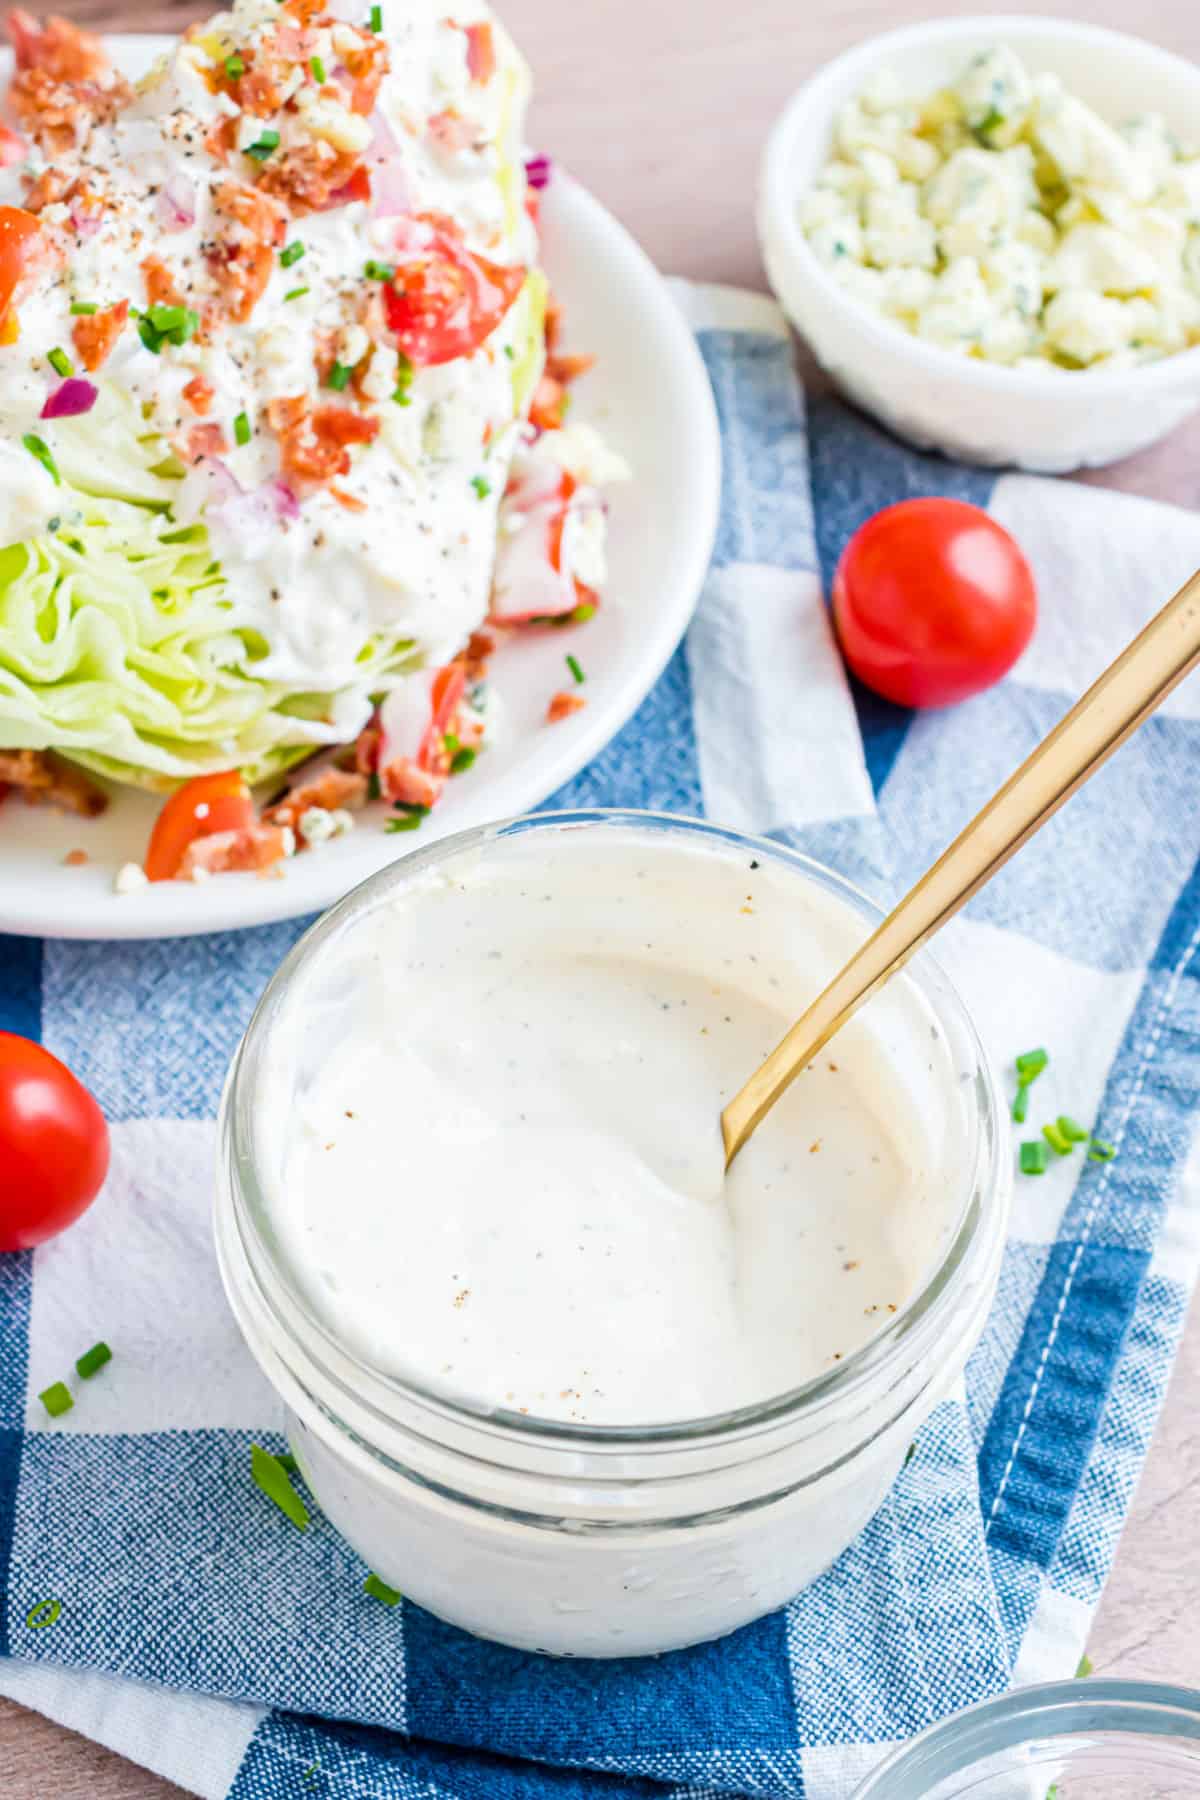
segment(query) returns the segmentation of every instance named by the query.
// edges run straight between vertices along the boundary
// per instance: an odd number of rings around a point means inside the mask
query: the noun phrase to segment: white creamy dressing
[[[71,352],[71,303],[146,305],[141,264],[150,253],[164,260],[194,306],[212,286],[204,252],[219,224],[211,196],[224,180],[252,186],[259,165],[236,153],[225,167],[204,147],[205,132],[233,106],[227,94],[211,92],[200,71],[234,47],[250,48],[283,17],[275,0],[240,0],[232,12],[211,19],[196,43],[181,42],[148,77],[131,105],[62,162],[83,169],[107,208],[90,236],[73,231],[69,205],[51,204],[41,216],[69,239],[68,259],[44,273],[20,306],[20,340],[0,352],[0,540],[34,537],[70,510],[69,499],[20,443],[29,430],[42,436],[65,473],[146,431],[172,440],[198,421],[181,396],[185,383],[200,374],[216,389],[209,417],[224,426],[230,445],[219,460],[247,493],[279,473],[278,441],[264,420],[271,398],[305,394],[316,404],[340,398],[319,385],[313,357],[314,330],[337,332],[347,361],[366,350],[357,321],[367,259],[396,260],[400,212],[449,215],[461,229],[468,248],[501,263],[534,264],[537,240],[523,206],[522,131],[528,72],[500,27],[495,24],[498,70],[486,84],[470,80],[465,25],[492,17],[476,0],[447,9],[441,0],[385,0],[382,13],[391,59],[371,122],[328,99],[272,120],[242,116],[238,142],[244,147],[273,122],[282,131],[281,151],[315,136],[350,151],[382,128],[391,133],[386,177],[375,167],[375,199],[290,218],[286,236],[304,244],[303,258],[276,268],[248,322],[151,354],[131,321],[96,377],[102,395],[92,416],[42,422],[39,410],[60,379],[45,359],[55,346]],[[448,660],[488,611],[498,511],[515,442],[513,371],[530,346],[529,309],[520,302],[476,355],[414,374],[410,405],[396,405],[397,354],[380,341],[366,379],[367,399],[382,421],[374,443],[354,447],[352,471],[337,484],[366,510],[350,511],[323,488],[304,496],[299,518],[254,530],[207,520],[236,604],[236,623],[259,631],[269,648],[255,673],[290,686],[325,690],[354,683],[364,648],[376,633],[409,640],[430,664]],[[149,491],[171,496],[179,518],[202,517],[221,495],[203,465],[183,486],[148,480]],[[429,131],[430,119],[449,110],[477,128],[473,144],[446,151]],[[167,231],[156,220],[167,188],[192,197],[195,223]],[[38,152],[29,164],[0,171],[0,202],[21,205],[27,178],[47,165]],[[328,70],[338,63],[335,25],[323,28],[320,45]],[[232,424],[244,412],[253,430],[247,445],[234,445]],[[356,719],[338,725],[356,731],[370,709],[359,694]],[[361,27],[366,8],[333,8]]]
[[[951,1054],[914,986],[897,980],[800,1079],[723,1177],[718,1111],[864,932],[862,919],[801,875],[733,852],[687,848],[626,830],[558,836],[548,858],[543,840],[505,839],[421,877],[326,952],[279,1043],[262,1124],[273,1226],[309,1297],[337,1334],[375,1365],[487,1406],[591,1424],[642,1423],[708,1415],[784,1392],[833,1367],[890,1322],[920,1286],[953,1230],[962,1180]]]

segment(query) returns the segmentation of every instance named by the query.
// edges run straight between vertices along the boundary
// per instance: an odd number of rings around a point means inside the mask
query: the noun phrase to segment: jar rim
[[[1040,1742],[1051,1748],[1054,1740],[1077,1740],[1097,1732],[1137,1739],[1187,1739],[1199,1747],[1187,1757],[1200,1767],[1200,1691],[1177,1685],[1115,1677],[1092,1676],[1018,1688],[977,1704],[936,1723],[886,1757],[854,1792],[853,1800],[918,1800],[958,1774],[968,1775],[981,1760]]]
[[[882,908],[849,880],[790,845],[691,817],[650,811],[596,808],[527,814],[453,834],[400,858],[353,889],[303,935],[267,982],[230,1068],[221,1107],[220,1137],[236,1236],[262,1299],[288,1339],[302,1338],[307,1357],[330,1369],[330,1361],[352,1372],[354,1393],[385,1416],[414,1405],[457,1425],[555,1449],[625,1452],[705,1443],[750,1435],[798,1416],[814,1415],[861,1387],[918,1337],[934,1336],[945,1307],[953,1302],[956,1274],[1003,1235],[1007,1136],[995,1076],[977,1029],[957,990],[926,948],[905,967],[942,1026],[949,1019],[968,1044],[975,1068],[971,1153],[965,1160],[961,1200],[953,1236],[923,1284],[877,1334],[830,1369],[785,1392],[717,1414],[653,1424],[583,1424],[505,1410],[444,1390],[415,1377],[382,1371],[354,1350],[327,1325],[292,1275],[270,1224],[269,1209],[257,1178],[254,1140],[256,1081],[276,1011],[322,949],[357,921],[437,865],[499,839],[532,832],[618,828],[674,834],[753,854],[810,879],[875,924],[885,916]]]

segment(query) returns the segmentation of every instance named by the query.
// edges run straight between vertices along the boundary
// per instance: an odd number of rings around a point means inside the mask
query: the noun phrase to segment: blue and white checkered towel
[[[1073,1158],[1019,1187],[998,1302],[960,1393],[935,1412],[881,1513],[827,1576],[785,1610],[719,1643],[645,1662],[557,1663],[476,1642],[406,1603],[392,1612],[362,1594],[362,1564],[323,1522],[301,1538],[248,1482],[248,1442],[278,1428],[277,1406],[237,1336],[218,1284],[208,1228],[214,1116],[222,1073],[260,987],[302,927],[147,945],[0,940],[0,1024],[40,1037],[91,1085],[111,1120],[115,1162],[106,1197],[79,1226],[32,1257],[0,1257],[0,1688],[207,1796],[411,1800],[708,1800],[731,1794],[839,1800],[889,1744],[1010,1682],[1069,1674],[1078,1659],[1150,1435],[1197,1264],[1197,1158],[1190,1154],[1200,1072],[1200,684],[1189,685],[977,900],[940,949],[1000,1064],[1037,1043],[1052,1051],[1036,1110],[1094,1119],[1119,1152],[1108,1165]],[[697,811],[800,844],[885,897],[904,889],[1117,648],[1200,561],[1200,517],[1081,486],[964,470],[908,451],[830,402],[805,417],[779,315],[761,299],[691,288],[681,292],[707,358],[721,411],[726,462],[725,508],[715,563],[689,638],[634,721],[557,800]],[[821,603],[821,582],[850,530],[886,501],[948,491],[987,505],[1021,540],[1039,576],[1043,615],[1034,645],[1004,685],[947,713],[913,716],[848,688]],[[66,1418],[49,1421],[35,1396],[101,1334],[117,1357]],[[63,1603],[53,1628],[30,1631],[26,1614],[47,1597]]]

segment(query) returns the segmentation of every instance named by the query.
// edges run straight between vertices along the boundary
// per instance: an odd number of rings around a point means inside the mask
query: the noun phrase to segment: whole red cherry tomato
[[[924,498],[902,501],[875,514],[851,537],[839,561],[833,588],[834,617],[843,653],[852,670],[867,686],[895,702],[910,707],[942,706],[957,702],[994,684],[1011,668],[1030,641],[1036,621],[1036,589],[1031,569],[1013,537],[980,508],[954,499]]]
[[[97,1195],[107,1174],[110,1150],[107,1125],[96,1101],[66,1066],[41,1045],[12,1033],[0,1032],[0,1252],[27,1249],[49,1240],[75,1221]]]

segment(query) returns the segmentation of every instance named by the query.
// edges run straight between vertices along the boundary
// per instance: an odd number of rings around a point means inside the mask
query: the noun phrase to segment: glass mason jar
[[[772,878],[814,885],[845,912],[849,946],[879,922],[879,909],[836,875],[785,847],[693,820],[603,811],[537,815],[439,841],[371,878],[324,917],[293,950],[267,987],[231,1069],[222,1108],[215,1231],[227,1295],[248,1345],[285,1404],[289,1439],[310,1491],[333,1524],[383,1579],[432,1612],[470,1631],[526,1650],[595,1657],[654,1653],[717,1637],[779,1607],[823,1572],[879,1508],[921,1423],[959,1378],[993,1299],[1005,1234],[1011,1162],[1005,1112],[976,1033],[955,991],[926,952],[903,973],[955,1072],[938,1096],[945,1136],[957,1146],[950,1181],[957,1191],[943,1253],[922,1287],[869,1343],[803,1386],[730,1413],[648,1426],[584,1426],[471,1404],[413,1373],[404,1379],[367,1364],[311,1306],[274,1230],[266,1193],[280,1194],[285,1120],[346,1023],[349,1002],[332,953],[381,905],[402,905],[409,883],[461,860],[503,855],[508,840],[536,833],[549,856],[564,833],[633,833],[641,854],[734,853],[770,863]],[[397,1180],[403,1180],[403,1142],[397,1144]]]
[[[889,1757],[854,1794],[854,1800],[994,1800],[1127,1800],[1166,1800],[1200,1793],[1200,1692],[1155,1683],[1094,1677],[1015,1690],[944,1720]]]

